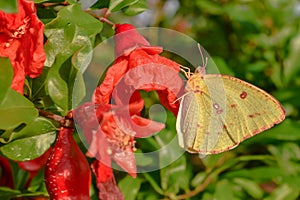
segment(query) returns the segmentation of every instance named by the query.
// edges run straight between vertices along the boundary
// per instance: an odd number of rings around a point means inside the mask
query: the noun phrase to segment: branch
[[[49,119],[51,119],[58,122],[61,126],[68,128],[72,128],[74,127],[73,112],[71,111],[64,117],[60,116],[44,110],[39,109],[39,115]]]

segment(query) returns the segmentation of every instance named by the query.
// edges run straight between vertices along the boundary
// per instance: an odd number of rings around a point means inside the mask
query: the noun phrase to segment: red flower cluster
[[[18,3],[18,13],[14,14],[10,14],[0,11],[0,57],[9,57],[12,65],[14,69],[14,74],[13,81],[11,87],[15,90],[22,94],[23,94],[23,88],[25,80],[25,76],[29,76],[32,78],[39,76],[42,72],[44,62],[46,58],[43,46],[43,35],[44,27],[43,23],[39,20],[36,14],[36,10],[33,1],[19,0]]]
[[[144,106],[144,102],[138,90],[143,90],[150,91],[154,90],[158,93],[162,104],[176,115],[179,107],[178,102],[174,103],[180,90],[182,85],[182,81],[178,75],[180,68],[179,64],[172,61],[159,55],[164,50],[160,47],[155,47],[151,46],[146,39],[139,35],[132,25],[127,24],[117,25],[115,27],[116,33],[114,37],[115,43],[115,51],[116,59],[114,63],[108,70],[104,80],[100,86],[96,88],[93,97],[93,102],[86,103],[74,111],[75,119],[85,134],[86,139],[89,144],[88,156],[97,158],[91,166],[96,177],[97,185],[99,192],[99,198],[103,200],[108,199],[123,199],[123,196],[116,184],[111,166],[111,158],[134,178],[136,175],[136,167],[134,155],[135,147],[134,137],[144,137],[149,136],[163,129],[165,125],[140,117],[140,113]],[[109,102],[113,99],[114,103]]]

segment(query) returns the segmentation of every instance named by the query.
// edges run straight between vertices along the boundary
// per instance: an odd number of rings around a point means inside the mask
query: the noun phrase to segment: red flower
[[[140,35],[136,31],[132,25],[128,24],[121,24],[123,25],[116,24],[116,35],[114,36],[116,61],[108,70],[104,80],[100,86],[96,89],[92,100],[97,104],[108,104],[113,91],[118,84],[122,87],[127,87],[133,86],[135,90],[142,89],[147,91],[156,90],[160,98],[162,104],[176,115],[179,107],[179,102],[174,102],[178,98],[177,95],[182,87],[182,81],[178,75],[180,69],[180,65],[173,61],[159,55],[164,50],[160,47],[153,47]],[[123,100],[127,101],[127,97],[118,95],[116,93],[118,99],[122,101],[123,104],[130,103]],[[120,83],[121,79],[127,75],[127,83]],[[126,94],[130,96],[134,94]],[[140,95],[136,94],[136,98]],[[123,88],[122,92],[126,90]]]
[[[104,80],[100,86],[96,88],[93,97],[93,102],[87,103],[75,110],[74,115],[75,119],[83,131],[89,145],[88,156],[98,158],[92,165],[93,172],[96,176],[97,186],[100,192],[99,199],[123,199],[123,196],[116,184],[111,166],[111,158],[124,170],[129,173],[132,177],[136,177],[136,165],[134,156],[135,144],[134,138],[150,136],[164,128],[164,124],[156,122],[140,117],[140,113],[144,106],[144,102],[138,90],[144,90],[149,91],[154,90],[158,92],[161,103],[176,115],[178,111],[179,103],[175,102],[178,94],[182,87],[182,81],[178,74],[180,68],[179,64],[172,61],[157,54],[163,51],[161,47],[153,47],[140,35],[136,31],[132,25],[126,24],[121,25],[116,25],[115,46],[115,53],[116,59],[114,64],[108,70]],[[110,104],[111,99],[115,101],[115,105]]]
[[[0,11],[0,57],[9,57],[12,65],[14,69],[14,75],[11,87],[15,90],[22,94],[26,74],[32,78],[39,76],[42,72],[43,66],[46,56],[43,47],[43,35],[44,27],[43,23],[39,20],[36,14],[36,10],[33,1],[19,0],[18,3],[18,13],[14,14],[10,14]]]
[[[98,159],[92,165],[93,172],[96,176],[97,186],[100,191],[99,196],[100,199],[110,199],[107,197],[119,199],[122,195],[116,184],[111,166],[111,158],[121,167],[132,176],[136,178],[136,167],[134,155],[135,145],[134,137],[141,136],[151,135],[163,129],[165,124],[163,124],[139,117],[140,111],[144,106],[143,101],[137,102],[137,101],[133,104],[129,105],[129,110],[132,115],[128,115],[127,110],[123,107],[114,106],[109,104],[103,105],[96,105],[92,103],[86,103],[74,111],[74,118],[84,132],[87,141],[90,146],[87,155],[90,157],[95,157]],[[139,135],[141,127],[144,127],[146,131],[144,131],[142,135]]]

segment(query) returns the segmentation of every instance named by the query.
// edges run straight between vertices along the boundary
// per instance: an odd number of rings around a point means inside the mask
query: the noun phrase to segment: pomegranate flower
[[[119,107],[115,105],[108,104],[104,105],[97,105],[90,102],[83,105],[74,111],[74,116],[75,120],[82,130],[89,145],[87,156],[98,158],[92,165],[93,172],[96,176],[97,186],[100,192],[98,197],[101,199],[110,199],[107,197],[118,199],[123,196],[116,184],[111,166],[111,158],[125,171],[129,173],[132,177],[136,177],[136,167],[134,155],[135,148],[134,143],[135,145],[134,137],[139,136],[139,126],[145,127],[147,131],[143,132],[143,136],[147,135],[151,135],[163,129],[164,128],[164,124],[152,121],[138,116],[141,109],[144,106],[143,101],[137,102],[137,101],[133,104],[129,105],[128,110],[123,107]],[[127,110],[133,115],[128,115]]]
[[[138,88],[134,88],[135,90],[142,89],[147,91],[156,90],[160,98],[162,104],[176,115],[179,107],[179,102],[175,102],[178,97],[177,96],[182,87],[182,81],[177,74],[180,70],[180,65],[173,61],[159,55],[163,50],[161,47],[151,46],[145,38],[138,34],[132,25],[128,24],[115,24],[116,33],[114,37],[115,45],[115,53],[116,59],[113,65],[108,70],[104,80],[100,86],[96,89],[92,100],[97,104],[108,104],[112,95],[113,91],[118,84],[124,86],[123,84],[119,84],[121,80],[127,73],[131,71],[131,86],[136,86],[136,83],[146,79],[146,82]],[[124,101],[123,97],[119,97],[117,98],[125,103],[129,103]],[[138,99],[138,94],[135,95]],[[124,83],[126,87],[128,85]]]
[[[42,73],[43,65],[46,58],[43,46],[43,35],[44,27],[43,23],[39,20],[36,14],[36,10],[33,2],[24,0],[18,0],[18,13],[10,14],[0,11],[0,56],[3,57],[9,57],[9,58],[14,70],[14,74],[12,83],[11,87],[19,93],[23,94],[23,88],[25,80],[25,76],[30,76],[28,77],[34,78],[38,76]]]
[[[75,120],[83,131],[89,146],[87,156],[98,158],[92,165],[93,172],[96,176],[97,185],[100,199],[122,199],[124,198],[117,185],[111,167],[111,161],[112,159],[125,171],[129,173],[132,177],[136,177],[136,166],[134,154],[135,148],[135,143],[134,138],[151,136],[164,128],[164,124],[159,123],[148,119],[143,118],[139,115],[144,106],[144,102],[138,90],[157,91],[162,104],[176,115],[177,115],[179,104],[176,100],[179,93],[182,87],[182,81],[178,74],[181,65],[159,55],[164,50],[160,47],[155,47],[151,46],[146,39],[139,35],[132,25],[128,24],[116,25],[115,42],[115,53],[116,59],[113,65],[109,68],[103,81],[99,87],[94,91],[93,102],[86,103],[74,111]],[[114,105],[110,103],[114,101]]]

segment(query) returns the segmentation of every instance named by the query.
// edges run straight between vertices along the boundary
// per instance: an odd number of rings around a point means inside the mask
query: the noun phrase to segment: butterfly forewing
[[[184,145],[190,152],[198,152],[202,154],[210,154],[219,153],[234,148],[242,141],[254,135],[272,127],[273,125],[281,122],[285,116],[284,110],[278,101],[273,97],[264,91],[251,84],[230,76],[213,74],[201,75],[196,73],[188,80],[186,90],[190,93],[192,92],[196,95],[191,99],[182,105],[182,110],[178,113],[188,111],[181,115],[185,115],[185,120],[181,120],[181,125],[188,127],[190,129],[182,129],[183,138],[189,138],[188,146]],[[189,107],[189,102],[195,104],[195,100],[198,105],[198,113],[184,107]],[[191,119],[195,120],[190,125],[187,125]],[[190,143],[191,138],[194,138],[193,144]],[[189,130],[193,130],[191,137]],[[197,107],[193,105],[193,108]]]

